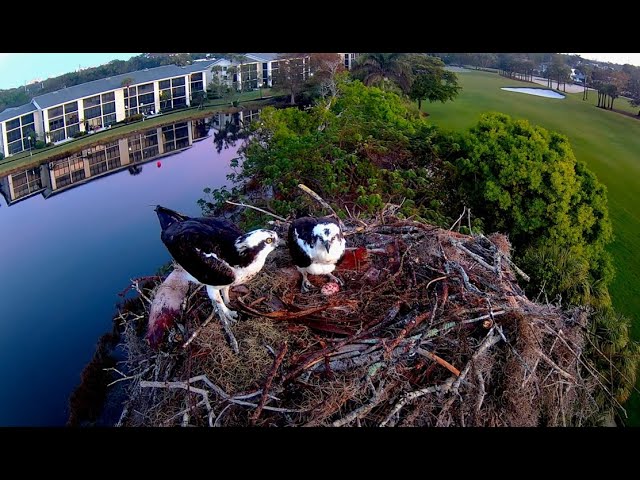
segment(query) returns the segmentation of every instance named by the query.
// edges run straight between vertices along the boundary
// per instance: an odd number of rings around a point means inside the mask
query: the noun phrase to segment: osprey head
[[[235,246],[239,253],[243,253],[251,251],[255,254],[263,253],[263,255],[267,255],[275,249],[278,245],[279,240],[278,235],[275,231],[263,229],[259,229],[247,233],[239,237],[235,242]]]
[[[322,244],[326,249],[327,253],[329,253],[331,245],[340,238],[341,234],[340,228],[334,223],[327,222],[325,223],[318,223],[313,229],[313,234]]]

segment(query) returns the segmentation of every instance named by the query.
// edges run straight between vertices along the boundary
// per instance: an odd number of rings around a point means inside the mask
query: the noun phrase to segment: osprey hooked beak
[[[327,240],[322,241],[322,242],[326,249],[327,253],[329,253],[330,249],[330,242]]]

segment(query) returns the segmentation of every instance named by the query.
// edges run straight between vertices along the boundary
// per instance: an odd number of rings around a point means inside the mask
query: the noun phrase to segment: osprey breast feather
[[[293,221],[289,227],[288,236],[289,250],[294,264],[303,276],[302,289],[306,293],[312,286],[308,279],[307,275],[326,275],[340,284],[344,283],[332,274],[333,271],[344,255],[346,244],[344,236],[338,222],[330,217],[319,218],[307,217],[302,217]]]

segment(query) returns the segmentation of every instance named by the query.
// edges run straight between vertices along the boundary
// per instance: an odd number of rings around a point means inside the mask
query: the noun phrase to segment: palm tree
[[[394,81],[401,89],[404,93],[408,93],[411,87],[412,79],[411,68],[407,61],[408,54],[404,53],[370,53],[360,56],[354,69],[354,74],[361,77],[365,85],[384,84],[385,81],[390,80]]]

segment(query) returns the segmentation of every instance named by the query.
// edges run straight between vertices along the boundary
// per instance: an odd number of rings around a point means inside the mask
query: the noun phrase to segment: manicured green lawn
[[[475,124],[483,111],[499,111],[565,134],[570,140],[576,157],[586,162],[589,167],[608,188],[609,209],[614,231],[615,239],[610,248],[617,273],[610,290],[615,308],[620,312],[631,318],[633,323],[632,334],[636,340],[640,340],[640,229],[640,120],[594,107],[598,93],[590,92],[588,101],[582,101],[582,93],[566,94],[567,98],[559,100],[500,90],[504,86],[534,86],[528,83],[507,79],[492,73],[472,71],[457,74],[463,89],[456,101],[444,103],[423,103],[423,109],[430,114],[429,119],[441,127],[451,129],[465,129]],[[636,396],[629,405],[631,424],[640,425],[640,401]],[[626,100],[618,98],[613,106],[636,113],[638,109],[630,106]]]

